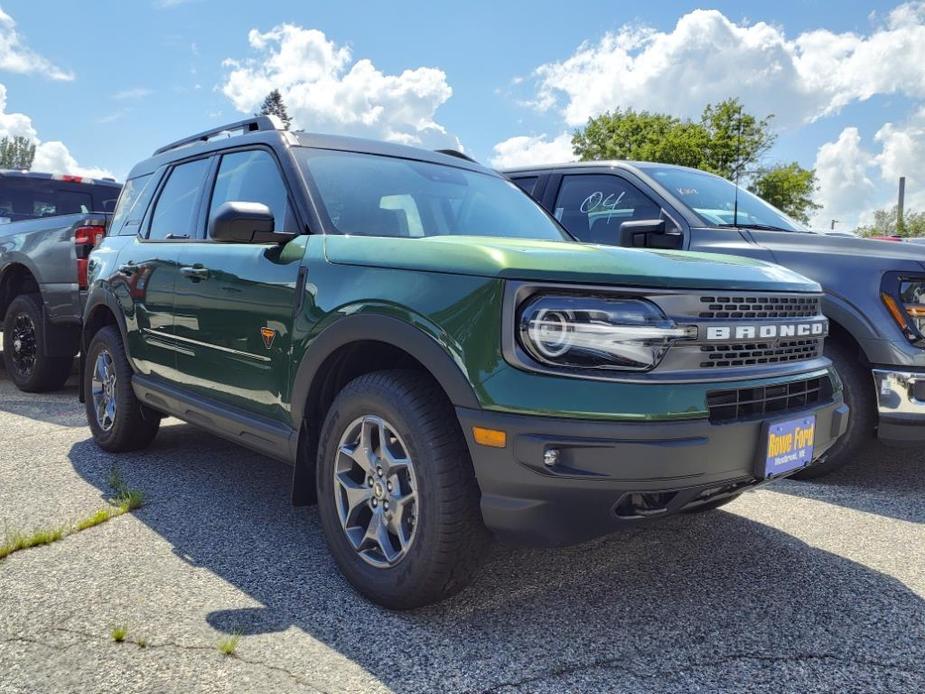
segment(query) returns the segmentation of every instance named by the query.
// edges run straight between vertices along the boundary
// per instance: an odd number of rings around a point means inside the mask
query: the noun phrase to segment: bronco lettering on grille
[[[823,337],[827,331],[827,322],[823,321],[808,322],[780,324],[764,324],[724,326],[711,326],[706,328],[706,341],[714,341],[787,338],[798,337]]]

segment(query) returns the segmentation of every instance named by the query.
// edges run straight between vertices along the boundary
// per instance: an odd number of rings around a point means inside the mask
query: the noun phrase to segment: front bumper
[[[707,419],[660,422],[608,422],[505,414],[492,411],[457,408],[457,415],[466,436],[482,495],[481,508],[485,524],[502,539],[526,544],[563,545],[584,541],[646,518],[664,517],[766,483],[755,476],[756,461],[764,446],[763,419],[712,425]],[[815,457],[825,452],[847,428],[848,412],[839,393],[828,403],[774,417],[778,421],[816,414]],[[508,435],[505,448],[491,448],[475,443],[472,426],[503,430]],[[543,456],[551,447],[559,450],[559,462],[547,468]]]
[[[873,374],[877,396],[879,416],[878,436],[885,443],[893,445],[917,445],[925,443],[925,372],[902,370],[880,369],[874,368]]]

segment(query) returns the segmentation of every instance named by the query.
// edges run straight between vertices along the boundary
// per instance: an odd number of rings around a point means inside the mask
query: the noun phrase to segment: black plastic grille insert
[[[709,319],[755,319],[778,318],[807,318],[821,315],[821,304],[819,296],[776,296],[772,295],[750,296],[729,296],[705,296],[700,298],[701,307],[700,318]]]
[[[812,359],[821,356],[823,352],[823,339],[800,339],[780,342],[776,344],[764,342],[760,343],[703,345],[701,349],[705,358],[700,364],[700,368],[724,368],[773,364]]]
[[[778,385],[736,389],[710,392],[707,399],[710,422],[714,424],[760,418],[804,409],[815,404],[827,402],[832,396],[832,386],[829,377],[817,377]]]

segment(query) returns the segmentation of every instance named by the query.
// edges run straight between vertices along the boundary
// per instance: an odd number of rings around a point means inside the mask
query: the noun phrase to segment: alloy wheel
[[[23,378],[30,377],[35,367],[37,355],[37,340],[35,324],[29,315],[25,313],[20,313],[16,317],[11,335],[12,339],[12,362],[18,374]]]
[[[407,447],[393,425],[379,416],[367,415],[355,420],[347,427],[339,443],[334,468],[334,495],[341,526],[352,548],[368,563],[379,568],[392,568],[406,556],[414,540],[417,524],[418,502],[418,487],[413,463]]]
[[[114,425],[116,414],[116,372],[112,356],[108,350],[102,350],[98,355],[95,363],[91,383],[91,391],[97,423],[103,431],[109,431]]]

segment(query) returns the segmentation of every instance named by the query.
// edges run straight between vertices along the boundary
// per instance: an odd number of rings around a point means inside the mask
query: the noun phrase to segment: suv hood
[[[566,241],[549,241],[473,236],[444,236],[420,238],[403,238],[329,235],[325,237],[325,253],[328,261],[334,263],[522,280],[649,287],[768,291],[819,292],[821,286],[801,275],[779,266],[747,258],[683,251],[646,250],[582,244]]]

